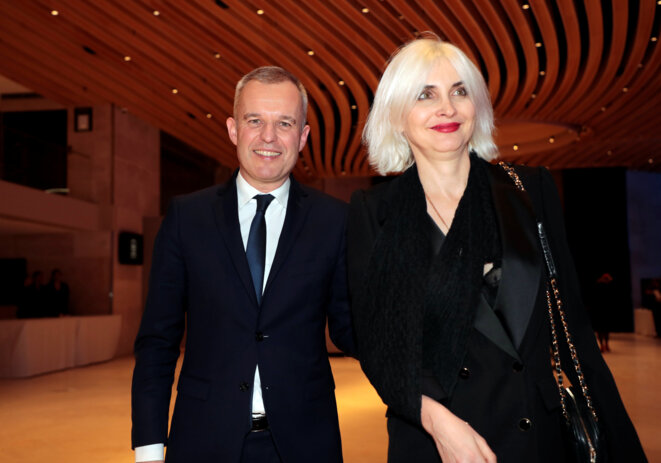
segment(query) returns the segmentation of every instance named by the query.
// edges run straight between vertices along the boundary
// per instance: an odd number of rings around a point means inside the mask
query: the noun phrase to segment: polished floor
[[[0,437],[0,462],[26,462],[75,463],[93,461],[97,463],[132,462],[134,457],[130,447],[130,410],[129,401],[132,358],[124,357],[102,364],[18,380],[0,379],[0,422],[4,425]],[[606,359],[616,379],[626,406],[638,431],[650,462],[661,463],[661,340],[630,334],[614,334],[611,344],[612,352],[606,354]],[[385,408],[361,372],[356,360],[347,358],[332,358],[332,364],[335,376],[345,459],[347,463],[385,463],[387,439],[384,414]]]

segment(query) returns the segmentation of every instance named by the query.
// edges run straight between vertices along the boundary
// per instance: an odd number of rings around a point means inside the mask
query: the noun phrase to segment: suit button
[[[527,418],[524,418],[520,420],[519,425],[519,429],[523,431],[527,431],[531,428],[532,424],[531,420]]]
[[[523,370],[524,366],[519,362],[515,362],[513,365],[513,370],[516,372],[520,372]]]
[[[470,376],[470,370],[466,367],[464,367],[460,370],[459,374],[460,378],[464,379],[468,379]]]
[[[239,386],[240,390],[243,392],[247,392],[249,390],[249,386],[248,383],[244,382],[242,382]]]
[[[264,340],[265,337],[264,336],[262,332],[257,332],[255,335],[255,337],[256,341],[260,342]]]

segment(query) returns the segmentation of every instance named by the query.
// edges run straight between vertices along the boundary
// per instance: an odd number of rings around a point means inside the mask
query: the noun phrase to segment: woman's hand
[[[496,456],[491,450],[486,442],[470,425],[459,418],[438,402],[424,395],[422,397],[421,419],[423,427],[434,438],[440,457],[444,463],[496,463]]]

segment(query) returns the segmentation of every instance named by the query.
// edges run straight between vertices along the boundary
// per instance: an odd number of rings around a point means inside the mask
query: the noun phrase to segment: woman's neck
[[[427,195],[440,199],[445,198],[453,198],[457,200],[462,196],[467,184],[470,167],[470,158],[467,151],[455,157],[439,160],[433,160],[423,157],[416,159],[418,174],[422,185]]]
[[[456,210],[466,188],[470,169],[470,158],[467,152],[455,156],[443,159],[430,159],[422,156],[416,160],[418,175],[424,191],[427,203],[427,212],[444,234],[448,233],[453,221]]]

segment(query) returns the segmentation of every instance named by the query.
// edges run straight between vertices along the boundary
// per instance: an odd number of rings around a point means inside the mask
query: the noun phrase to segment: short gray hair
[[[412,165],[414,161],[409,145],[400,128],[427,82],[425,82],[434,66],[440,59],[445,58],[450,62],[464,83],[471,101],[475,107],[475,128],[469,143],[469,149],[476,151],[477,155],[486,160],[493,160],[498,153],[493,137],[494,122],[493,109],[486,84],[479,70],[461,50],[448,42],[442,41],[436,34],[426,33],[425,37],[411,41],[393,54],[378,85],[363,134],[363,142],[367,145],[369,163],[382,175],[392,172],[402,172]]]
[[[255,80],[263,84],[276,84],[284,82],[292,82],[297,88],[301,97],[303,121],[300,125],[302,129],[305,125],[307,115],[308,99],[307,92],[305,88],[298,78],[288,71],[283,68],[276,66],[263,66],[253,70],[242,77],[236,85],[233,110],[235,119],[237,114],[238,103],[242,92],[246,84],[251,81]]]

